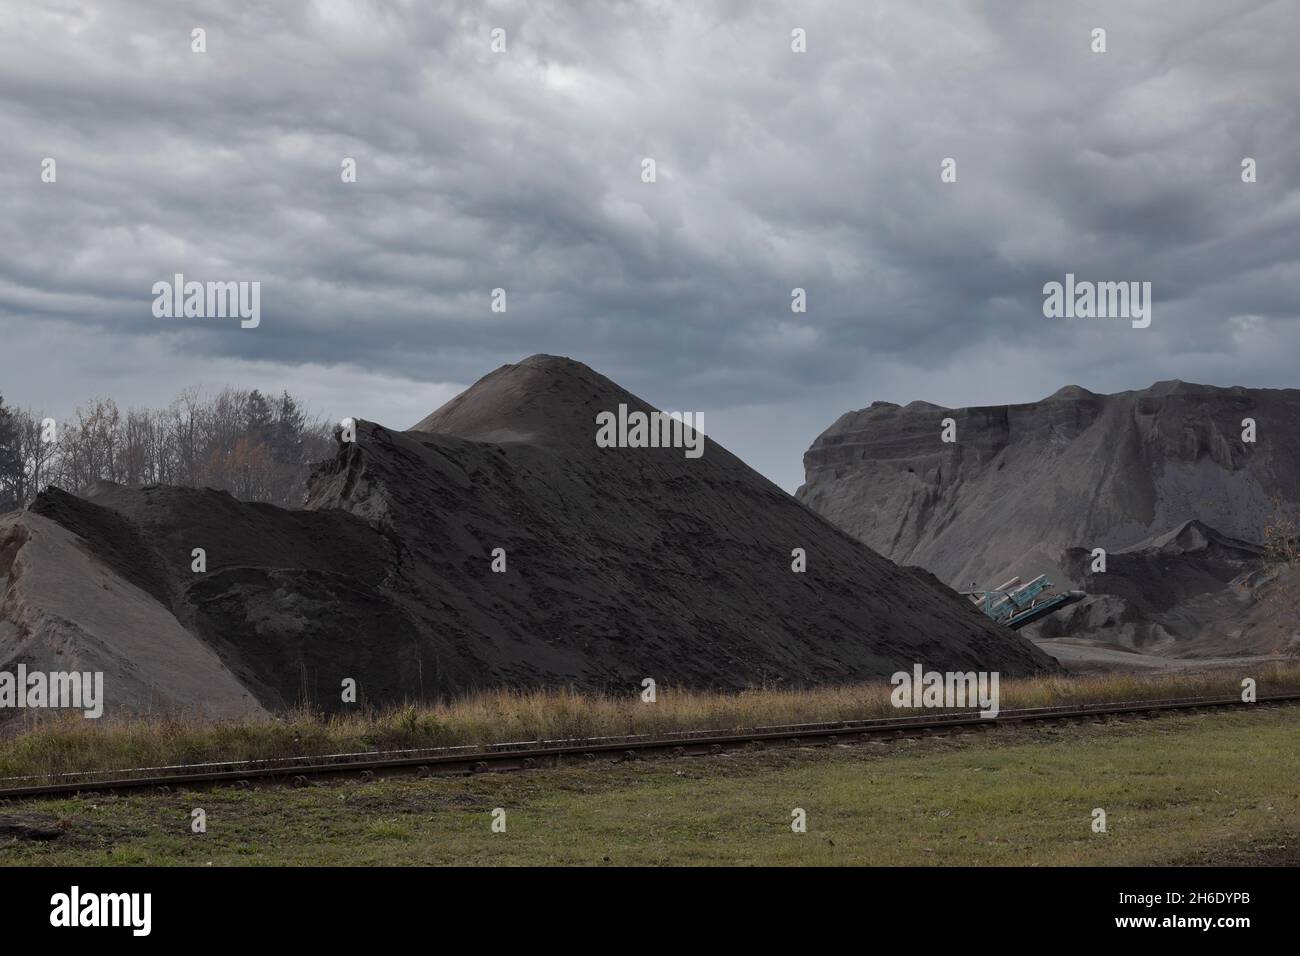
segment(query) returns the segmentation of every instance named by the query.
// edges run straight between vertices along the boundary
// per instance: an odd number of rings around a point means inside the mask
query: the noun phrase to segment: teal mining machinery
[[[990,618],[1013,629],[1017,629],[1040,619],[1057,610],[1082,600],[1087,595],[1081,591],[1054,592],[1052,583],[1043,574],[1027,583],[1022,583],[1018,576],[991,590],[976,590],[959,592],[966,596]]]

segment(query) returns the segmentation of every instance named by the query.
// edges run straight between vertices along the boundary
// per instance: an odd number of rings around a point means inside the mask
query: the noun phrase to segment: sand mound
[[[938,410],[880,405],[842,416],[805,454],[807,478],[797,497],[873,548],[900,562],[921,565],[955,587],[990,586],[1017,574],[1026,579],[1045,572],[1060,586],[1083,588],[1094,597],[1026,631],[1032,635],[1084,637],[1120,646],[1183,654],[1268,653],[1288,647],[1291,634],[1254,618],[1279,598],[1267,584],[1260,541],[1277,504],[1294,508],[1300,489],[1300,451],[1291,438],[1300,422],[1300,391],[1211,387],[1170,380],[1140,391],[1104,396],[1070,385],[1041,402],[1022,405]],[[1093,575],[1089,570],[1094,547],[1108,551],[1108,573]],[[941,442],[941,419],[956,419],[957,442]],[[1254,418],[1256,442],[1243,442],[1243,419]]]
[[[1217,657],[1223,655],[1293,655],[1300,651],[1300,603],[1295,574],[1267,563],[1261,546],[1224,535],[1194,519],[1128,548],[1108,554],[1105,573],[1091,573],[1092,553],[1084,549],[1069,549],[1064,556],[1067,572],[1083,582],[1090,597],[1026,630],[1032,638],[1084,638],[1097,643],[1177,657]]]
[[[142,576],[125,574],[110,560],[104,560],[75,533],[38,513],[11,513],[0,517],[0,581],[4,584],[0,607],[0,671],[15,675],[21,663],[31,672],[102,672],[104,716],[182,711],[213,717],[259,717],[266,713],[254,692],[237,678],[205,640],[183,627],[155,596],[138,586]],[[21,715],[23,710],[0,709],[0,721]],[[116,543],[107,540],[105,549],[112,550]]]
[[[1276,496],[1294,505],[1300,497],[1300,447],[1291,439],[1300,423],[1300,390],[1223,388],[1165,381],[1142,391],[1097,396],[1073,385],[1038,403],[956,409],[877,406],[845,414],[813,443],[804,458],[807,479],[796,497],[874,549],[898,562],[924,566],[953,587],[990,586],[1014,575],[1063,574],[1062,553],[1072,547],[1123,549],[1196,518],[1227,536],[1258,542]],[[957,442],[941,442],[941,420],[950,417],[956,420]],[[1242,420],[1256,420],[1256,443],[1242,442]]]

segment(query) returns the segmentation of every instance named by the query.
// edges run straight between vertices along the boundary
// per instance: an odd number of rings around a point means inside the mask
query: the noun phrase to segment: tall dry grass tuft
[[[803,689],[757,688],[734,694],[659,687],[655,704],[643,703],[636,691],[624,696],[578,692],[570,689],[484,691],[443,703],[414,703],[341,715],[326,715],[299,709],[269,721],[219,721],[185,714],[87,720],[78,713],[30,711],[5,725],[0,741],[0,778],[32,776],[45,779],[61,773],[405,749],[662,733],[695,730],[742,731],[764,726],[916,715],[891,706],[889,683],[883,681]],[[1242,675],[1256,678],[1260,695],[1300,692],[1300,664],[1281,662],[1240,674],[1225,672],[1162,675],[1108,674],[1073,677],[1052,676],[1003,680],[1001,684],[1001,709],[1181,697],[1238,695]]]

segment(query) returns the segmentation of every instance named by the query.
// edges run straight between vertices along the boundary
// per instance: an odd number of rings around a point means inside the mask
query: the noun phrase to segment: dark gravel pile
[[[51,490],[30,510],[79,536],[106,579],[127,581],[213,652],[260,704],[273,711],[305,698],[326,709],[339,706],[341,681],[355,679],[363,700],[382,703],[496,686],[571,686],[634,693],[646,676],[666,684],[737,689],[762,684],[808,684],[882,676],[919,662],[932,669],[994,669],[1014,675],[1048,669],[1052,662],[1026,640],[992,624],[933,578],[900,568],[842,532],[710,441],[700,458],[688,458],[681,448],[596,448],[597,412],[652,408],[579,362],[539,355],[491,374],[408,432],[358,421],[355,443],[340,443],[336,457],[317,467],[304,511],[243,503],[214,490],[101,486],[85,499]],[[73,634],[60,632],[57,642],[114,647],[113,621],[88,613]],[[54,659],[30,640],[25,651],[0,630],[0,667],[17,652]],[[40,615],[41,589],[29,579],[22,605],[29,630]],[[790,570],[794,548],[807,551],[807,573]],[[206,551],[207,571],[191,571],[192,549]],[[495,548],[505,549],[506,572],[491,571]]]

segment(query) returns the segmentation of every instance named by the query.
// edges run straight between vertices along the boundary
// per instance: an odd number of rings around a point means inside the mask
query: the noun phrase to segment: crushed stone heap
[[[109,711],[187,706],[214,713],[278,711],[304,700],[337,710],[344,678],[355,679],[363,702],[383,703],[451,695],[488,687],[570,686],[633,693],[647,676],[670,685],[737,689],[764,684],[802,685],[884,676],[919,662],[928,668],[1033,673],[1055,666],[1029,642],[992,623],[929,575],[895,565],[809,510],[711,440],[698,458],[672,447],[596,447],[596,415],[623,405],[649,413],[653,408],[576,360],[538,355],[493,372],[407,432],[357,420],[354,442],[340,442],[336,456],[316,467],[302,511],[245,503],[212,489],[100,485],[83,498],[49,489],[27,511],[0,518],[0,670],[19,660],[48,669],[107,668]],[[806,550],[807,572],[790,570],[795,547]],[[205,551],[206,571],[191,571],[195,548]],[[504,551],[505,573],[492,571],[495,548]],[[69,592],[88,596],[69,613]],[[42,542],[38,564],[31,537]]]

